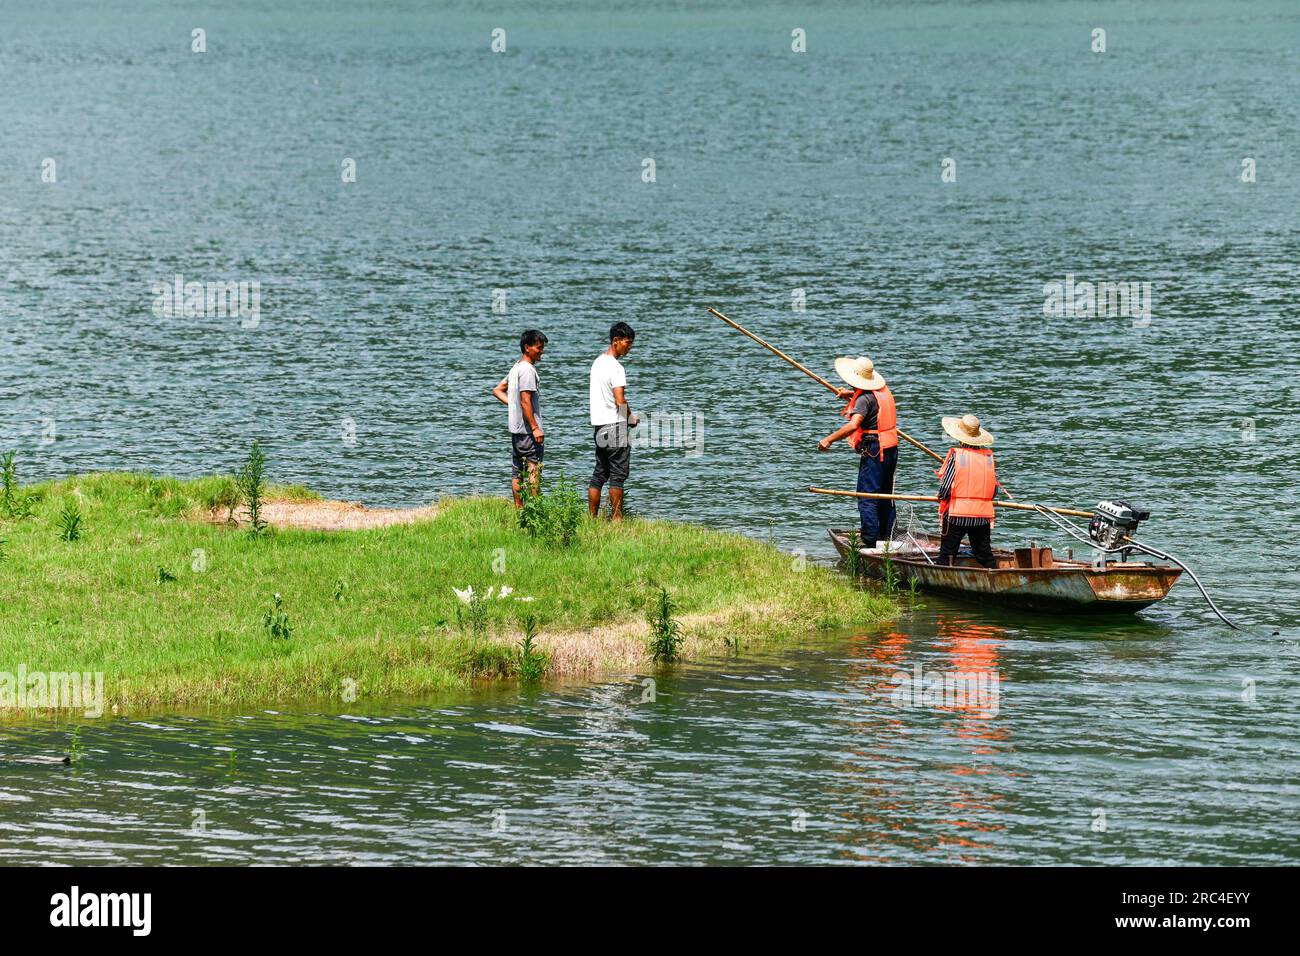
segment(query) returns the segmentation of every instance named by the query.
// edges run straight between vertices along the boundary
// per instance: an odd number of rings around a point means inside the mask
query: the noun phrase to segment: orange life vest
[[[866,435],[878,435],[880,448],[882,450],[898,446],[897,416],[895,399],[886,385],[873,392],[877,402],[877,428],[871,429],[857,428],[849,437],[850,446],[857,450]],[[850,399],[842,414],[847,417],[864,390],[858,388]]]
[[[954,473],[949,498],[939,502],[939,514],[957,517],[986,518],[991,521],[995,518],[993,500],[998,486],[993,455],[989,448],[951,447],[937,474],[941,478],[949,461],[954,459]]]

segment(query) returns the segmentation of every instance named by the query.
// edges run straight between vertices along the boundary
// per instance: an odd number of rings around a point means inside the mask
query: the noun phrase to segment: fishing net
[[[896,516],[891,538],[890,550],[902,553],[919,551],[921,542],[926,541],[926,535],[932,533],[918,516],[914,504],[910,502],[898,502],[896,509]]]

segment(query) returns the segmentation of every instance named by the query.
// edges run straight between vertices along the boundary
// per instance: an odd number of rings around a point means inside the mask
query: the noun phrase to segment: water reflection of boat
[[[969,557],[960,557],[953,567],[937,564],[938,540],[923,532],[912,532],[906,545],[887,553],[875,548],[858,548],[859,570],[869,576],[884,577],[889,564],[905,586],[914,580],[919,588],[986,603],[1037,610],[1096,612],[1135,612],[1163,599],[1182,573],[1180,568],[1146,562],[1109,560],[1100,566],[1077,560],[1042,559],[1042,549],[994,549],[998,567],[986,570]],[[847,561],[853,555],[848,531],[828,529],[837,550]]]
[[[1000,650],[1008,639],[1007,628],[970,616],[921,612],[878,634],[855,636],[848,646],[850,690],[843,698],[841,722],[853,744],[844,750],[836,783],[829,788],[852,826],[834,837],[844,844],[843,857],[852,861],[883,864],[917,860],[952,865],[996,862],[1005,839],[1009,775],[996,758],[1012,750],[1010,725],[989,716],[989,699],[945,700],[935,704],[897,697],[898,679],[912,676],[920,663],[926,675],[983,677],[986,688],[1000,679]],[[918,738],[942,742],[936,750],[921,754],[917,748]]]

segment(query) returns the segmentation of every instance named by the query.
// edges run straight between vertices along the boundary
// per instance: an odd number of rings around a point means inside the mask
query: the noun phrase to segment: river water
[[[1182,640],[1173,629],[1134,621],[1087,625],[1048,635],[1034,622],[931,603],[882,633],[825,635],[779,650],[535,691],[501,686],[431,701],[308,713],[267,710],[229,714],[84,721],[76,736],[82,759],[71,767],[8,765],[0,779],[0,857],[18,863],[770,863],[1295,863],[1298,783],[1274,721],[1295,721],[1295,683],[1265,654]],[[895,697],[895,674],[921,671],[999,674],[999,690],[965,706],[916,708]],[[37,753],[68,749],[68,728],[37,724],[6,731]],[[1226,675],[1263,674],[1289,703],[1246,705]]]
[[[577,2],[556,13],[513,1],[483,12],[468,5],[289,3],[191,13],[116,1],[7,11],[0,50],[4,135],[0,137],[0,446],[18,449],[23,480],[124,467],[185,476],[234,469],[253,436],[264,440],[274,477],[377,505],[416,505],[442,493],[502,492],[509,478],[504,413],[487,393],[514,360],[519,330],[536,325],[551,337],[541,370],[550,467],[586,477],[586,371],[611,320],[627,319],[640,333],[627,365],[633,408],[703,424],[688,440],[636,451],[628,501],[635,512],[729,528],[825,557],[825,525],[851,520],[852,507],[806,495],[808,484],[849,487],[855,466],[847,452],[818,456],[813,443],[837,424],[830,396],[704,312],[712,303],[828,376],[835,355],[869,353],[892,384],[905,430],[938,446],[938,415],[976,411],[997,437],[999,471],[1018,498],[1078,507],[1125,495],[1152,509],[1145,537],[1192,563],[1225,609],[1256,627],[1250,635],[1221,626],[1185,579],[1165,602],[1124,623],[997,615],[933,601],[881,632],[819,636],[732,660],[525,693],[509,687],[341,713],[254,713],[85,721],[77,735],[86,758],[73,769],[4,764],[0,778],[0,852],[20,861],[178,860],[1297,862],[1299,560],[1295,543],[1298,349],[1300,11],[1291,2],[830,4],[795,13],[779,6]],[[999,674],[998,714],[892,706],[891,675],[917,666]],[[1044,315],[1045,283],[1150,282],[1150,316]],[[257,317],[156,315],[155,282],[258,282]],[[0,752],[66,751],[66,724],[6,725]],[[996,538],[1067,544],[1037,519],[1006,515]],[[930,491],[930,463],[904,446],[898,490]],[[639,703],[646,676],[658,681],[655,703]],[[791,52],[792,29],[806,30],[807,53]],[[190,52],[194,28],[206,29],[206,53]],[[489,49],[495,27],[506,29],[506,53]]]

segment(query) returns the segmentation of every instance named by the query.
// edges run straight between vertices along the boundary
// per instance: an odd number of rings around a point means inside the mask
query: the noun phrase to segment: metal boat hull
[[[1093,613],[1132,613],[1164,599],[1181,574],[1180,568],[1141,562],[1107,562],[1103,568],[1095,568],[1088,562],[1062,561],[1050,568],[1017,568],[1013,551],[995,550],[999,567],[987,570],[966,557],[953,566],[938,566],[916,552],[886,556],[872,549],[860,549],[860,569],[863,574],[884,578],[886,562],[890,563],[903,586],[915,580],[917,588],[993,605],[1028,609]],[[842,557],[848,557],[852,549],[846,532],[830,528],[831,538]],[[938,544],[929,535],[920,535],[915,543],[934,560]]]

